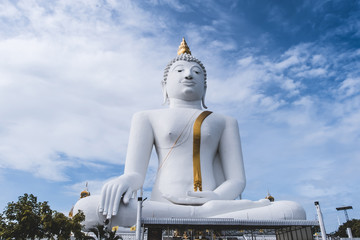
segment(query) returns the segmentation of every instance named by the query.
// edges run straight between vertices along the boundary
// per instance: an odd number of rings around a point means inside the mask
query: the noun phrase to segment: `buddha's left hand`
[[[172,195],[166,194],[162,196],[174,204],[191,205],[201,205],[211,200],[219,200],[220,198],[215,192],[211,191],[206,191],[196,192],[188,191],[186,195],[188,196],[186,197],[177,197]]]

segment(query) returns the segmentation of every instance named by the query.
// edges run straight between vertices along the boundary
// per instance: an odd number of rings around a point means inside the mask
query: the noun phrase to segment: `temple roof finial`
[[[186,42],[184,36],[182,40],[182,41],[179,47],[177,54],[180,55],[186,53],[191,55],[191,52]]]

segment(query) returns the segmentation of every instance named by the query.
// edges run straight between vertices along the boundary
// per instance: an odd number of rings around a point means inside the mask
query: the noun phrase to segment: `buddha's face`
[[[195,62],[177,61],[170,67],[166,83],[166,90],[169,98],[182,99],[180,100],[190,101],[201,100],[205,93],[204,73],[200,65]]]

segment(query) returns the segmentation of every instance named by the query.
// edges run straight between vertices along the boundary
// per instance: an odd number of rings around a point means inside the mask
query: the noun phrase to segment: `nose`
[[[186,71],[185,74],[185,79],[190,80],[194,79],[193,78],[192,73],[191,75],[191,71]]]

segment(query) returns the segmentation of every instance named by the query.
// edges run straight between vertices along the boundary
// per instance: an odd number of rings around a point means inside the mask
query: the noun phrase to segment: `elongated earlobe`
[[[166,88],[166,82],[164,81],[162,81],[162,85],[163,97],[163,102],[162,104],[164,105],[168,103],[168,96]]]
[[[205,102],[206,88],[207,88],[205,85],[204,93],[202,99],[202,104],[203,108],[207,109],[207,105],[206,107]]]

